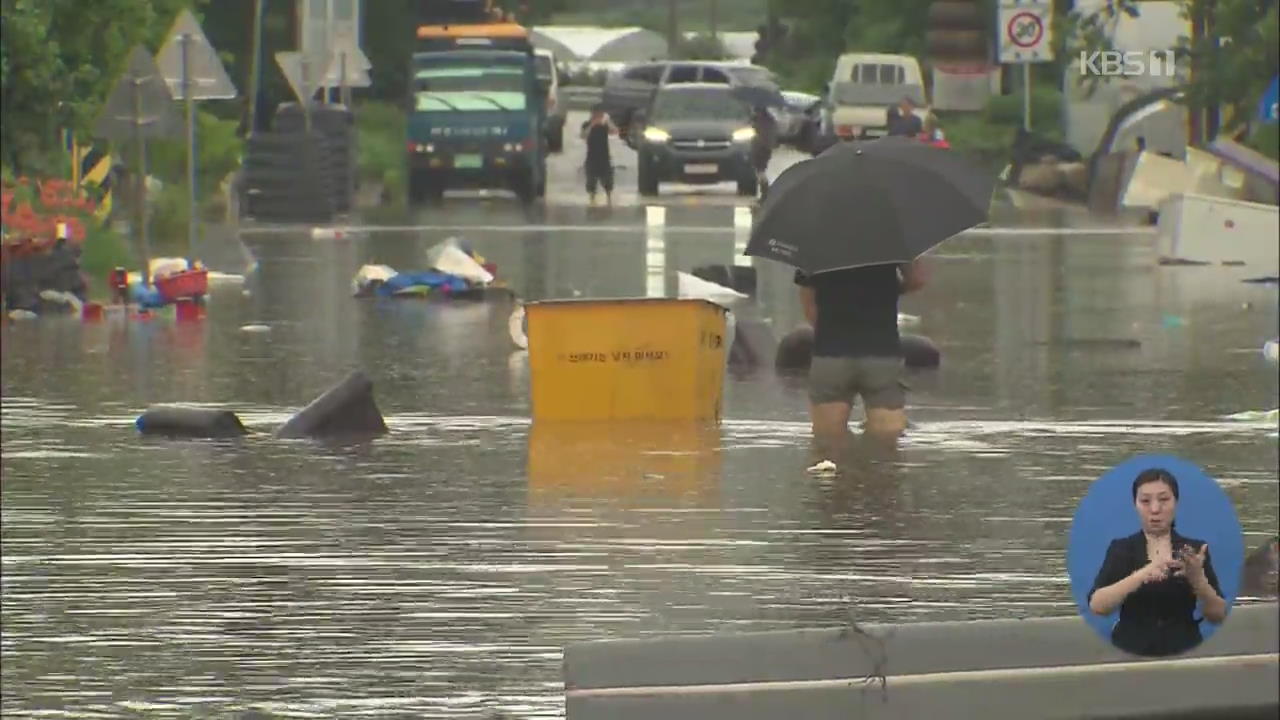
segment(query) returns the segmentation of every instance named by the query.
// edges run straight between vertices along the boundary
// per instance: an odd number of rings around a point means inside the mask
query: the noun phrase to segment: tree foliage
[[[197,4],[202,5],[208,0],[146,0],[3,0],[3,36],[0,42],[0,82],[4,101],[0,105],[0,141],[3,145],[4,163],[19,171],[34,164],[57,146],[60,128],[67,127],[82,133],[87,132],[134,45],[142,42],[154,53],[179,10]]]

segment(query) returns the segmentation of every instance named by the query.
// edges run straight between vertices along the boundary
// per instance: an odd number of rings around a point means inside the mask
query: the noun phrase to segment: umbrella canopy
[[[837,144],[816,157],[790,167],[772,184],[759,212],[745,254],[777,260],[810,274],[870,265],[910,262],[952,236],[986,221],[995,179],[993,174],[975,166],[956,153],[911,138],[889,137],[873,141]]]

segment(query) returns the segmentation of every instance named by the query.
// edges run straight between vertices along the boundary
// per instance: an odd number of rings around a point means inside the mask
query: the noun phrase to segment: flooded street
[[[243,236],[261,265],[247,285],[216,288],[204,322],[99,323],[57,318],[3,328],[2,701],[4,716],[75,717],[289,717],[559,717],[562,713],[561,646],[578,640],[878,622],[1074,615],[1065,566],[1066,533],[1077,502],[1100,473],[1137,453],[1176,453],[1209,470],[1235,502],[1251,548],[1277,527],[1276,423],[1228,419],[1233,413],[1277,407],[1277,376],[1259,348],[1277,333],[1276,286],[1245,284],[1231,267],[1158,267],[1151,233],[1112,231],[1078,211],[1019,210],[999,191],[993,226],[949,241],[934,253],[932,284],[902,304],[943,352],[941,369],[910,376],[912,429],[895,452],[863,448],[842,477],[806,476],[809,430],[804,390],[777,380],[771,368],[726,379],[723,426],[529,427],[528,361],[507,336],[511,305],[352,299],[350,278],[366,262],[415,270],[427,248],[452,235],[470,241],[522,299],[675,295],[675,271],[739,260],[750,212],[729,190],[663,189],[657,213],[636,203],[634,175],[621,170],[615,208],[587,208],[572,163],[559,158],[546,211],[525,216],[509,198],[450,197],[443,207],[377,219],[390,229],[319,241],[302,231],[268,230]],[[368,444],[334,446],[270,439],[269,430],[357,367],[368,373],[391,433]],[[140,439],[132,423],[144,408],[157,403],[196,403],[233,409],[256,433],[238,444]],[[758,259],[760,309],[779,337],[802,321],[791,270]]]

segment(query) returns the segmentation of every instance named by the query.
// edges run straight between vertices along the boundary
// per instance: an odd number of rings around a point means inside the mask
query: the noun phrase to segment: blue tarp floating
[[[458,276],[434,271],[422,271],[420,272],[402,272],[393,276],[377,286],[376,293],[380,296],[389,297],[399,292],[412,287],[424,286],[434,290],[443,289],[450,292],[464,291],[470,288],[470,284],[464,279]]]

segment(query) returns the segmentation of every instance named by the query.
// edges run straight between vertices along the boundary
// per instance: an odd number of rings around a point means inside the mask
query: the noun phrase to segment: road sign
[[[1054,58],[1052,43],[1052,3],[1045,0],[1000,0],[998,27],[999,36],[999,54],[1001,63],[1026,63],[1049,62]]]
[[[141,138],[173,137],[178,135],[181,125],[176,106],[163,77],[152,57],[141,44],[131,51],[125,71],[110,92],[93,129],[96,136],[112,140],[125,141]]]
[[[282,51],[275,54],[276,61],[295,94],[303,105],[310,105],[315,92],[319,89],[323,71],[314,61],[304,58],[303,53]]]
[[[168,84],[173,97],[178,100],[186,100],[183,87],[184,67],[184,37],[186,46],[186,73],[191,86],[193,100],[220,99],[235,99],[238,94],[222,62],[193,14],[185,9],[177,18],[157,56],[156,61]]]
[[[345,86],[354,88],[371,86],[371,79],[368,72],[372,67],[371,63],[359,47],[352,42],[344,42],[340,40],[332,49],[328,70],[319,84],[324,87],[334,87]],[[346,78],[343,83],[343,74],[344,66]],[[345,63],[343,57],[345,53]]]

